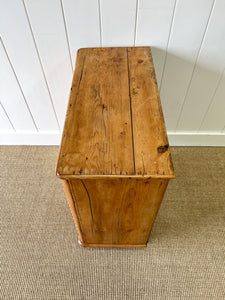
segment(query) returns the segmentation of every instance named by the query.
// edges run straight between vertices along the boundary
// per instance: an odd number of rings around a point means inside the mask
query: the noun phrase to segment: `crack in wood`
[[[82,224],[78,208],[76,202],[76,197],[72,186],[70,181],[67,179],[66,179],[68,186],[69,189],[71,194],[71,198],[73,203],[74,209],[74,210],[77,217],[78,223],[77,225],[75,221],[75,227],[77,228],[77,232],[80,232],[80,237],[83,243],[84,241],[85,243],[86,237],[85,239],[85,235],[82,228],[83,227]]]
[[[98,86],[98,93],[100,104],[102,108],[102,119],[104,130],[105,136],[107,136],[106,133],[106,127],[104,115],[104,110],[107,110],[107,108],[104,103],[101,102],[103,102],[102,99],[101,93],[100,90],[100,83]]]
[[[128,48],[127,50],[127,61],[128,77],[128,81],[129,91],[130,107],[130,112],[131,122],[131,126],[132,142],[133,156],[134,170],[134,174],[136,174],[135,158],[134,143],[133,127],[132,110],[131,95],[130,82],[130,78],[129,63],[128,52]]]
[[[142,156],[142,163],[143,171],[143,175],[147,174],[146,173],[145,168],[143,154]]]
[[[87,194],[89,202],[89,204],[91,215],[92,222],[91,223],[92,235],[94,232],[93,230],[94,226],[94,221],[92,208],[91,199],[87,188],[85,184],[81,178],[81,182]]]

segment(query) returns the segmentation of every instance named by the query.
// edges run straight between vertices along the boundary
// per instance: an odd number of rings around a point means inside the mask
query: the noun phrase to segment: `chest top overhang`
[[[115,48],[83,48],[78,50],[75,68],[70,95],[56,171],[57,175],[62,178],[71,177],[87,178],[100,177],[144,177],[175,178],[174,173],[158,90],[150,47],[119,47]]]

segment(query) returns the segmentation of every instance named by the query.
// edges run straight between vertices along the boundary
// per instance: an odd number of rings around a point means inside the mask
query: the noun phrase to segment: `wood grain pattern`
[[[158,210],[170,178],[174,178],[174,173],[159,96],[151,54],[150,47],[122,48],[101,48],[79,49],[77,59],[65,123],[56,171],[57,175],[62,179],[65,190],[77,229],[79,242],[83,247],[145,247]]]
[[[79,219],[79,213],[76,206],[76,202],[74,196],[72,192],[72,189],[68,180],[62,180],[62,182],[67,199],[70,207],[71,212],[76,228],[76,229],[78,233],[78,240],[81,242],[83,242],[81,229]]]
[[[169,180],[159,179],[144,180],[140,179],[103,179],[99,180],[93,179],[87,179],[83,180],[77,179],[71,179],[70,184],[72,188],[72,192],[76,200],[77,209],[80,219],[79,219],[81,230],[83,234],[83,240],[80,244],[89,245],[135,245],[146,245],[148,238],[165,190]]]
[[[61,145],[61,149],[58,162],[57,172],[59,176],[115,176],[128,176],[132,175],[154,177],[162,176],[173,178],[174,174],[170,154],[155,76],[153,64],[149,47],[122,48],[98,48],[82,49],[78,51],[76,66]]]
[[[150,48],[130,48],[126,51],[128,53],[131,103],[132,104],[134,147],[136,170],[136,174],[143,175],[159,174],[162,175],[173,175],[174,173],[171,161],[169,146],[165,127],[156,79]]]

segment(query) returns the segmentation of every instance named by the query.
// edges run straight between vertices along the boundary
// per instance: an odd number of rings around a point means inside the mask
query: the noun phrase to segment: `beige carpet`
[[[1,238],[2,252],[1,281],[2,285],[0,299],[108,299],[211,299],[225,299],[224,277],[225,271],[225,148],[172,148],[172,154],[177,178],[170,183],[155,223],[147,248],[139,249],[94,249],[82,248],[78,245],[75,229],[68,205],[59,179],[55,178],[54,168],[57,157],[58,147],[0,147],[1,207],[1,215],[2,231]]]

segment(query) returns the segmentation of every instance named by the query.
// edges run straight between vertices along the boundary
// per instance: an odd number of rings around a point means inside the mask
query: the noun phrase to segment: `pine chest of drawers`
[[[62,181],[78,234],[79,243],[86,247],[145,247],[149,237],[151,229],[170,178],[175,178],[170,152],[160,101],[150,47],[122,47],[120,48],[87,48],[78,50],[76,63],[62,138],[56,170],[57,175]]]

